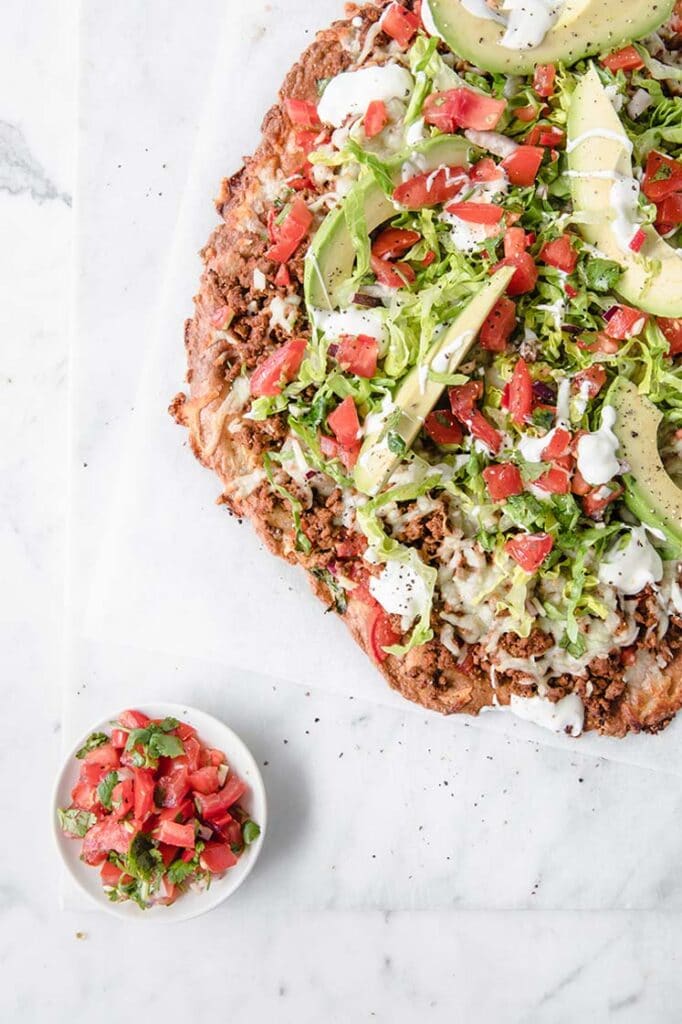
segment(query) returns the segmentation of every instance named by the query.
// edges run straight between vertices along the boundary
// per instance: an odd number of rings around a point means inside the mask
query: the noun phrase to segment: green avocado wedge
[[[571,191],[574,208],[587,222],[577,224],[582,237],[610,259],[620,264],[624,272],[615,289],[628,303],[651,314],[673,318],[682,316],[682,258],[650,225],[644,228],[646,239],[640,251],[636,253],[621,246],[611,227],[612,209],[611,190],[615,182],[633,180],[632,162],[626,134],[594,67],[590,67],[578,84],[572,97],[568,117],[568,137],[567,146]]]
[[[487,71],[525,74],[533,71],[538,64],[561,62],[569,66],[584,57],[617,49],[635,39],[644,38],[663,24],[671,16],[675,0],[618,0],[566,0],[556,20],[539,45],[528,49],[510,49],[501,44],[506,27],[501,18],[495,16],[483,0],[424,0],[426,23],[430,29],[429,21],[454,52]],[[532,17],[532,6],[525,16]]]
[[[304,285],[305,300],[308,307],[331,310],[341,305],[339,294],[344,285],[352,277],[355,255],[351,235],[347,226],[345,212],[349,201],[360,202],[363,207],[368,234],[385,221],[397,214],[399,210],[385,193],[371,174],[360,179],[341,205],[329,213],[315,234],[305,260]],[[403,167],[408,161],[413,165],[415,174],[432,171],[442,166],[469,168],[473,148],[464,139],[451,136],[442,136],[421,143],[392,160],[388,165],[391,176],[398,185]]]
[[[354,482],[359,491],[369,495],[376,495],[413,443],[422,427],[426,417],[439,399],[446,385],[429,379],[428,370],[433,369],[441,373],[452,373],[469,351],[490,311],[505,291],[514,272],[514,268],[504,267],[499,270],[484,284],[430,349],[425,364],[414,366],[404,379],[394,396],[391,408],[381,418],[381,422],[366,435],[354,471]]]
[[[665,534],[669,557],[682,558],[682,491],[667,473],[659,453],[657,435],[662,414],[648,399],[640,394],[635,384],[625,378],[618,378],[610,388],[607,400],[616,410],[616,422],[613,429],[620,442],[620,454],[630,467],[624,478],[626,490],[624,500],[634,515],[643,523]]]

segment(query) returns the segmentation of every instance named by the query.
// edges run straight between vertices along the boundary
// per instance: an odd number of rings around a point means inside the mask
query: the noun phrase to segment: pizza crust
[[[248,369],[286,337],[272,329],[260,295],[249,300],[257,305],[250,316],[239,316],[238,330],[231,324],[217,330],[222,309],[226,325],[232,312],[229,299],[239,292],[241,304],[251,293],[254,266],[273,274],[275,267],[266,260],[267,191],[276,179],[293,174],[302,159],[283,105],[284,96],[317,101],[316,80],[336,74],[352,65],[350,49],[354,31],[349,21],[339,21],[320,33],[287,75],[277,101],[263,120],[261,145],[238,172],[223,180],[215,205],[222,219],[202,251],[204,268],[192,318],[185,325],[188,391],[173,398],[169,412],[188,430],[190,444],[197,459],[218,475],[224,488],[218,500],[239,518],[248,518],[272,553],[304,568],[315,594],[328,607],[333,604],[327,585],[311,573],[318,565],[315,550],[307,556],[295,549],[289,508],[269,490],[262,468],[261,453],[267,446],[278,447],[286,435],[279,421],[245,425],[232,399],[233,386],[244,364]],[[463,713],[475,715],[487,707],[508,705],[511,693],[509,683],[495,687],[489,675],[471,668],[464,673],[449,650],[436,638],[399,659],[391,655],[377,666],[390,686],[409,700],[441,714]],[[654,664],[633,675],[622,698],[596,711],[586,704],[585,728],[618,738],[632,731],[659,732],[682,706],[682,653],[662,672]],[[343,618],[356,642],[373,661],[366,604],[350,595]],[[362,37],[381,16],[378,7],[370,5],[354,10],[363,20]],[[302,290],[302,259],[292,261],[294,284]]]

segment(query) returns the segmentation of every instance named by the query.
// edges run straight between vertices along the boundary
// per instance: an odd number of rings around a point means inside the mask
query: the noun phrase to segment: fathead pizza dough
[[[615,20],[601,51],[570,22],[571,4],[539,5],[541,24],[482,0],[407,0],[346,7],[345,17],[320,33],[292,68],[263,123],[261,145],[240,170],[222,182],[216,205],[221,220],[202,252],[204,267],[193,316],[185,325],[188,389],[174,398],[170,412],[188,432],[194,455],[221,479],[220,503],[252,524],[274,554],[301,566],[322,604],[335,610],[389,684],[410,700],[438,712],[474,714],[495,707],[571,736],[590,729],[615,736],[664,728],[682,704],[682,522],[678,481],[682,439],[682,129],[678,21],[671,1],[657,5],[659,18]],[[587,0],[584,25],[600,12],[602,0]]]

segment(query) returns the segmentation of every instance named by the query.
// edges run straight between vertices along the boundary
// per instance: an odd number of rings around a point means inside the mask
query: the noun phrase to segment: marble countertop
[[[157,293],[188,170],[204,85],[213,63],[211,28],[226,7],[212,0],[181,4],[83,1],[80,19],[75,4],[36,3],[7,0],[0,13],[0,279],[2,283],[0,400],[0,557],[5,585],[0,592],[1,682],[7,715],[0,800],[6,824],[0,883],[0,1019],[18,1023],[99,1020],[116,1022],[141,1011],[171,1023],[218,1012],[258,1022],[387,1021],[677,1022],[682,1013],[678,947],[682,936],[679,826],[682,784],[677,777],[544,747],[467,729],[416,713],[243,677],[229,682],[231,720],[262,762],[274,814],[262,862],[237,897],[209,916],[171,929],[151,922],[133,926],[79,907],[59,909],[59,871],[47,826],[50,789],[60,756],[62,727],[72,731],[133,694],[143,678],[146,697],[164,696],[170,680],[182,677],[185,699],[220,712],[225,706],[225,676],[218,666],[162,658],[121,645],[64,644],[66,563],[93,554],[67,519],[74,488],[90,495],[93,509],[106,500],[134,384],[134,372],[102,348],[102,372],[114,374],[110,391],[75,411],[69,404],[69,326],[83,314],[85,284],[110,272],[111,302],[102,308],[102,339],[124,330]],[[254,40],[263,14],[274,22],[288,11],[283,2],[254,5]],[[62,666],[66,664],[79,699],[63,719]],[[83,475],[70,483],[67,451],[81,460]],[[145,240],[130,266],[130,232]],[[76,336],[70,374],[82,372]],[[263,41],[260,58],[269,69],[276,59]],[[70,275],[72,247],[79,272]]]

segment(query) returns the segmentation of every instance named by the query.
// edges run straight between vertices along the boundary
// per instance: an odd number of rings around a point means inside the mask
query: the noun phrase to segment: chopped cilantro
[[[84,744],[77,752],[75,756],[79,759],[83,759],[90,751],[110,741],[109,738],[106,734],[99,732],[90,735]]]
[[[90,812],[75,808],[71,808],[66,810],[58,809],[57,813],[61,829],[68,835],[79,838],[83,838],[96,821],[96,816]]]

